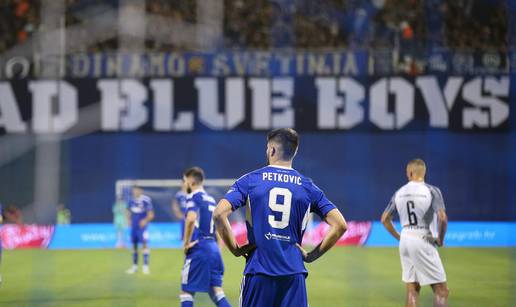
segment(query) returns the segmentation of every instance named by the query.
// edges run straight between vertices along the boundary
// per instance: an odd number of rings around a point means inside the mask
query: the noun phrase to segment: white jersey
[[[396,209],[400,218],[400,222],[403,228],[400,239],[400,257],[402,269],[402,280],[406,283],[410,283],[417,282],[421,285],[428,285],[445,282],[446,276],[442,263],[435,245],[424,238],[431,233],[432,237],[437,237],[437,211],[444,208],[444,203],[442,195],[438,188],[422,182],[411,181],[402,187],[395,193],[385,211],[392,215]]]
[[[436,222],[437,210],[445,208],[443,198],[440,190],[436,187],[422,182],[410,181],[395,193],[386,209],[391,215],[395,209],[398,213],[401,225],[405,229],[413,229],[430,230],[434,236],[437,236],[436,229]]]

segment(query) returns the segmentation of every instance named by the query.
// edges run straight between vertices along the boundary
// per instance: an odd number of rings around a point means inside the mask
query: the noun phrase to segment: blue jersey
[[[151,198],[145,195],[141,195],[137,198],[132,197],[128,203],[128,209],[131,214],[131,224],[132,228],[140,228],[139,224],[141,220],[147,217],[148,212],[153,210],[153,206],[152,203]]]
[[[276,166],[267,166],[247,174],[237,180],[224,197],[232,205],[233,211],[247,204],[248,215],[247,229],[249,243],[255,244],[257,248],[250,258],[245,267],[244,274],[263,274],[273,276],[281,276],[302,273],[307,273],[301,253],[295,245],[301,243],[310,212],[314,212],[322,218],[335,207],[325,196],[323,192],[310,179],[305,177],[294,169]]]
[[[213,220],[212,216],[215,209],[216,205],[215,199],[203,190],[198,190],[191,193],[188,197],[186,207],[186,214],[191,211],[195,212],[197,215],[197,222],[196,220],[194,231],[192,235],[191,241],[202,239],[215,239],[215,229]]]
[[[175,198],[183,215],[185,214],[186,210],[187,193],[186,193],[181,190],[180,190],[175,194]]]

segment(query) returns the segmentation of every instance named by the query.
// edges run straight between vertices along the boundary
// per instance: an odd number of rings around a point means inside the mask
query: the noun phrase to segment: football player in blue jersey
[[[297,152],[299,140],[296,130],[283,128],[271,131],[267,137],[267,153],[268,166],[251,172],[238,179],[219,203],[214,213],[217,230],[231,252],[236,256],[246,256],[247,260],[241,287],[240,302],[241,306],[308,306],[305,279],[308,274],[303,262],[311,262],[317,259],[330,249],[345,232],[347,226],[344,218],[337,208],[311,180],[292,168],[292,162]],[[310,211],[314,212],[327,222],[330,228],[323,240],[311,252],[306,252],[301,246],[303,234],[307,224]],[[246,221],[249,244],[242,247],[238,246],[227,217],[235,210],[245,206],[250,210],[250,220]],[[250,249],[255,244],[255,250]]]
[[[173,200],[172,199],[171,209],[173,214],[175,218],[181,221],[181,237],[185,236],[184,235],[184,215],[186,210],[186,206],[187,192],[186,182],[183,180],[180,190],[176,193]]]
[[[143,194],[141,187],[133,187],[132,192],[132,197],[128,203],[128,219],[131,226],[131,239],[133,246],[133,266],[127,270],[127,274],[133,274],[137,272],[138,268],[138,244],[141,244],[143,248],[143,265],[142,270],[144,274],[149,274],[149,249],[147,244],[148,238],[147,227],[150,221],[154,220],[154,213],[151,198]]]
[[[207,292],[216,306],[225,307],[231,306],[225,296],[222,286],[222,281],[224,270],[223,262],[219,248],[212,215],[216,205],[215,199],[203,190],[204,173],[202,169],[198,167],[194,167],[185,171],[184,176],[184,180],[186,184],[188,194],[186,205],[184,236],[184,251],[186,256],[181,276],[181,290],[180,298],[182,307],[193,306],[194,300],[194,296],[196,292]]]

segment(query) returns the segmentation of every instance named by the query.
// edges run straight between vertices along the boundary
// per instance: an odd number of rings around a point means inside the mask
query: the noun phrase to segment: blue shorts
[[[142,229],[142,228],[131,227],[131,242],[134,244],[143,243],[147,243],[148,239],[148,234],[147,229],[146,227]]]
[[[212,287],[221,287],[224,271],[224,267],[219,248],[215,240],[207,239],[209,240],[201,240],[191,249],[186,257],[182,271],[181,278],[182,290],[190,293],[199,292],[209,292]]]
[[[260,307],[264,306],[277,307],[290,307],[288,306],[304,307],[308,306],[305,280],[306,275],[301,273],[297,274],[284,276],[271,276],[259,274],[251,274],[245,275],[242,281],[240,299],[240,306],[251,307]]]

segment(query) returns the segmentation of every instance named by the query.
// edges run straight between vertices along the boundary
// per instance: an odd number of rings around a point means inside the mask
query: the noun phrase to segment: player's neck
[[[203,186],[204,185],[199,185],[195,186],[192,186],[192,192],[190,193],[196,193],[194,192],[200,191],[204,189]]]
[[[286,161],[276,160],[278,161],[274,161],[269,164],[271,166],[277,166],[289,168],[292,168],[292,161]]]
[[[417,178],[411,178],[410,181],[413,182],[417,182],[419,183],[424,182],[424,178],[419,177]]]

